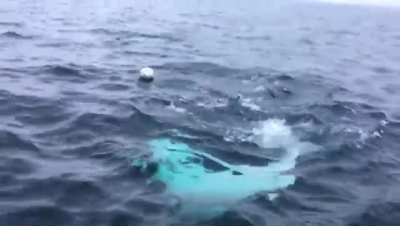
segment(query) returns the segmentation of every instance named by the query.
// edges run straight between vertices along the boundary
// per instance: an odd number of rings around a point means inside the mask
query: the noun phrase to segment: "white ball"
[[[140,79],[146,81],[152,81],[154,78],[154,70],[152,68],[148,67],[145,67],[140,70]]]

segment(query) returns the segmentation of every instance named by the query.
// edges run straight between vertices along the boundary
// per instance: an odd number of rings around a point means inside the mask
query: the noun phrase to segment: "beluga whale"
[[[295,176],[286,172],[295,167],[296,159],[304,150],[316,149],[314,144],[300,141],[293,133],[291,129],[283,120],[271,119],[261,123],[253,132],[253,140],[262,147],[269,148],[282,148],[286,151],[277,159],[262,166],[255,166],[243,164],[239,165],[231,164],[204,151],[193,148],[188,144],[180,141],[165,137],[156,138],[148,141],[148,145],[151,153],[146,159],[135,159],[133,165],[144,172],[151,166],[152,172],[149,181],[160,181],[165,184],[166,192],[178,198],[181,206],[180,212],[185,215],[192,215],[210,217],[217,215],[228,209],[240,200],[259,192],[268,192],[270,199],[276,197],[276,191],[287,187],[295,183]]]

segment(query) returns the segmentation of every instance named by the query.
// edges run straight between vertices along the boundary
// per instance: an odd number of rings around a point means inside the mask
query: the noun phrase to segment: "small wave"
[[[45,66],[44,70],[50,73],[52,73],[58,75],[71,75],[80,76],[80,74],[79,70],[73,68],[68,66],[55,65],[53,66]]]
[[[239,40],[250,41],[269,41],[273,38],[272,37],[268,35],[262,36],[238,36],[240,35],[234,37]]]
[[[99,84],[98,88],[108,91],[124,91],[129,89],[130,87],[129,85],[120,83],[105,83],[100,85]]]
[[[44,48],[43,47],[59,48],[67,47],[71,45],[70,43],[60,42],[48,42],[44,43],[39,43],[35,45],[38,47]]]
[[[55,225],[64,226],[73,225],[75,221],[75,218],[72,213],[57,207],[53,206],[28,206],[30,207],[19,210],[14,211],[4,215],[0,215],[0,221],[6,225],[32,226],[35,225]]]
[[[233,225],[248,226],[260,225],[262,224],[257,224],[257,220],[256,222],[253,218],[247,216],[240,212],[231,210],[224,213],[219,216],[207,221],[200,222],[200,223],[195,225],[202,226],[213,226],[230,225],[235,226]]]
[[[372,204],[368,206],[365,210],[353,217],[350,225],[355,226],[362,226],[366,225],[377,226],[383,225],[388,226],[397,226],[400,221],[400,202],[396,201],[382,202]]]
[[[319,197],[334,203],[349,203],[356,198],[351,192],[342,187],[337,186],[332,184],[328,184],[322,180],[319,180],[319,178],[309,177],[311,178],[299,176],[294,187],[295,190],[300,193],[311,194],[319,196]],[[332,172],[336,171],[337,174],[331,176],[338,177],[339,172],[345,172],[346,170],[345,168],[337,166],[332,170]],[[328,170],[322,169],[322,175]]]
[[[58,205],[63,206],[69,207],[84,208],[90,208],[94,204],[101,205],[102,200],[106,199],[109,195],[96,183],[91,181],[73,180],[67,180],[63,181],[60,181],[63,185],[59,195],[56,201]]]
[[[187,90],[192,90],[198,88],[199,86],[196,82],[188,79],[181,79],[175,78],[173,79],[166,79],[160,82],[159,85],[162,88],[172,89]]]
[[[39,151],[38,147],[37,147],[32,143],[19,137],[18,135],[8,131],[0,130],[0,145],[1,149],[6,150],[27,150],[37,152]]]
[[[100,34],[112,36],[117,36],[117,40],[126,39],[138,38],[151,39],[155,39],[162,40],[170,42],[178,42],[182,41],[180,38],[176,37],[172,34],[168,33],[158,33],[160,34],[149,33],[135,32],[127,30],[116,30],[101,28],[95,28],[88,31],[95,34]]]
[[[28,174],[33,173],[35,169],[34,165],[27,160],[22,158],[12,158],[4,156],[2,156],[0,160],[0,171],[3,173],[8,173],[12,175],[24,174]]]
[[[150,133],[155,129],[162,129],[164,125],[158,122],[156,119],[149,115],[145,114],[134,108],[133,113],[126,117],[111,115],[113,114],[88,113],[84,113],[65,123],[60,127],[35,134],[35,137],[48,140],[56,146],[59,142],[70,145],[79,145],[91,143],[97,139],[106,137],[115,134],[133,136],[131,135],[141,136],[145,136]]]
[[[89,113],[85,113],[78,116],[72,121],[60,128],[55,129],[36,134],[37,137],[47,138],[51,138],[51,140],[56,141],[56,140],[71,144],[79,144],[88,142],[93,140],[101,134],[105,135],[114,132],[118,131],[123,123],[123,119],[110,115]]]
[[[8,32],[1,33],[0,36],[1,37],[16,39],[30,39],[33,37],[31,36],[25,36],[16,32],[12,31],[6,31]]]
[[[56,123],[68,118],[70,114],[65,111],[65,103],[62,104],[58,101],[56,101],[46,98],[35,97],[35,96],[16,95],[9,92],[4,91],[0,93],[0,115],[14,115],[16,121],[23,123],[25,125],[33,125],[40,126],[52,124]],[[64,108],[62,105],[64,104]]]
[[[178,38],[166,33],[162,34],[152,34],[140,33],[134,32],[129,35],[129,36],[138,37],[149,39],[158,39],[165,40],[171,42],[179,42],[182,40]]]
[[[161,58],[167,58],[168,56],[167,54],[163,53],[158,53],[142,51],[137,51],[127,50],[122,52],[120,52],[124,55],[142,56],[154,57]]]
[[[222,66],[218,64],[207,62],[188,62],[186,63],[171,63],[165,64],[160,67],[160,69],[163,69],[171,71],[175,73],[178,72],[186,75],[191,74],[196,74],[196,73],[213,76],[218,77],[226,77],[241,73],[241,70],[224,66]]]
[[[43,72],[47,74],[54,75],[54,77],[47,77],[43,79],[54,80],[59,80],[71,82],[76,83],[85,83],[93,79],[98,77],[101,71],[101,74],[107,74],[108,72],[99,68],[94,68],[89,66],[85,66],[72,64],[68,64],[64,65],[46,65],[39,68],[39,72]]]
[[[22,27],[23,25],[22,23],[14,22],[0,22],[0,26],[4,26],[17,27]]]

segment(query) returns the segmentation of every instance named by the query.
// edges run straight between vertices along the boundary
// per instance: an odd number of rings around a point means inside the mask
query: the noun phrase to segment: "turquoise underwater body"
[[[289,143],[286,152],[280,159],[265,166],[237,165],[230,164],[203,151],[194,149],[184,143],[172,140],[168,138],[161,138],[150,140],[149,145],[152,153],[151,160],[157,163],[157,168],[150,180],[158,180],[163,182],[166,186],[167,191],[178,198],[181,203],[183,212],[209,215],[215,213],[226,210],[236,202],[258,192],[270,192],[270,197],[274,197],[274,191],[285,188],[295,183],[295,176],[284,173],[295,166],[295,161],[299,153],[299,149],[302,145],[297,139],[293,139],[292,134],[288,133],[283,138]],[[144,161],[136,161],[135,164],[145,168]],[[206,162],[211,163],[215,167],[206,167]],[[279,139],[283,137],[277,137]]]

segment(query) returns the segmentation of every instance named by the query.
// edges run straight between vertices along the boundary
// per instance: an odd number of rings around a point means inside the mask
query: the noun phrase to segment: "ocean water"
[[[250,1],[104,0],[95,1],[59,0],[1,0],[0,5],[0,226],[193,226],[211,225],[220,226],[399,226],[400,222],[400,5],[397,1],[288,0]],[[138,81],[139,69],[150,65],[155,71],[155,79],[151,84]],[[138,171],[137,161],[146,163],[146,169]]]

